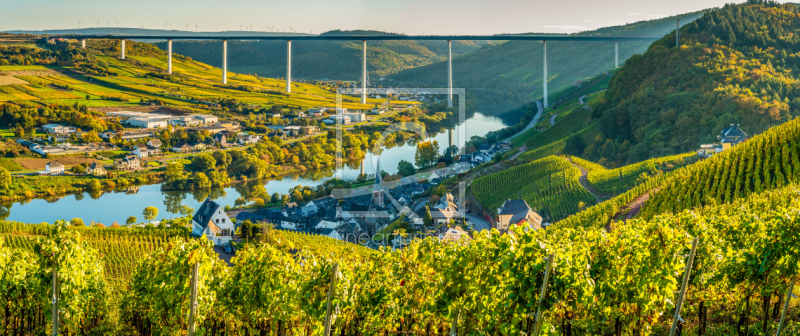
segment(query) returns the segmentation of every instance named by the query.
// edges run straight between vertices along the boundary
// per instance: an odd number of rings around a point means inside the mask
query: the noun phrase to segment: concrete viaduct
[[[282,40],[287,42],[287,57],[286,92],[291,92],[291,51],[292,41],[312,41],[345,41],[362,40],[362,78],[361,103],[366,104],[367,72],[367,41],[406,40],[435,40],[448,41],[448,107],[452,107],[453,93],[452,68],[452,40],[485,40],[508,41],[538,41],[543,43],[543,104],[546,109],[548,105],[547,76],[547,41],[615,41],[615,67],[619,67],[619,51],[618,47],[620,41],[655,41],[661,37],[637,36],[615,36],[540,35],[520,34],[514,35],[367,35],[302,35],[282,36],[278,35],[260,36],[183,36],[179,35],[171,36],[134,35],[126,36],[96,35],[65,35],[60,37],[81,40],[81,46],[85,49],[86,39],[112,39],[121,40],[120,58],[125,60],[125,40],[167,40],[168,50],[167,69],[168,73],[172,74],[172,40],[219,40],[223,41],[222,83],[227,85],[227,40],[243,40],[247,41],[264,40]]]

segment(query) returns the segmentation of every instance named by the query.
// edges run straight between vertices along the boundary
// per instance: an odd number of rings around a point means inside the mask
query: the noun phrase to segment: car
[[[226,253],[231,254],[233,252],[232,249],[231,245],[229,243],[225,243],[224,242],[223,247]]]

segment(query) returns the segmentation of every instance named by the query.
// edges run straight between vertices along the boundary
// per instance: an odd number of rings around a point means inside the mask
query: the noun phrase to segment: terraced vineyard
[[[107,280],[112,281],[122,281],[129,278],[136,266],[137,262],[161,246],[172,237],[179,237],[188,238],[189,231],[183,228],[154,230],[141,228],[107,228],[71,227],[68,229],[80,232],[84,240],[92,247],[96,249],[103,263]],[[54,225],[48,224],[30,224],[2,221],[0,225],[0,244],[11,248],[32,251],[36,244],[36,240],[44,238],[54,230]]]
[[[683,154],[650,159],[642,162],[613,169],[599,169],[595,166],[589,172],[587,177],[592,186],[600,192],[607,194],[617,194],[633,187],[644,181],[652,175],[662,172],[672,170],[683,166],[690,162],[690,158],[697,156],[695,152]],[[584,163],[589,161],[582,160]],[[582,165],[580,162],[575,163]]]
[[[535,210],[544,216],[546,220],[557,221],[579,211],[581,202],[587,206],[595,203],[594,197],[579,184],[580,170],[562,157],[551,156],[546,158],[538,160],[476,179],[471,186],[473,194],[483,206],[493,212],[502,205],[505,200],[510,198],[515,199],[522,198]]]

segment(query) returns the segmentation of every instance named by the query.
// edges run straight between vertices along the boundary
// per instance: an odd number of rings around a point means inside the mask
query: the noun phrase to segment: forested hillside
[[[304,79],[360,80],[361,74],[362,45],[360,40],[346,41],[297,41],[292,42],[292,78]],[[443,41],[368,41],[368,71],[374,85],[381,85],[376,80],[381,76],[443,60],[447,55],[447,43]],[[278,78],[286,76],[286,41],[228,41],[228,63],[233,69],[243,73],[254,73],[260,76]],[[174,52],[220,67],[222,59],[222,41],[173,41]],[[477,49],[487,41],[453,41],[453,55],[461,54]],[[376,31],[332,31],[321,35],[331,35],[390,34]],[[159,47],[166,50],[166,42],[160,42]]]
[[[741,124],[741,128],[751,136],[800,114],[800,85],[797,73],[800,68],[800,39],[796,33],[800,23],[800,12],[795,5],[762,4],[752,1],[746,4],[730,5],[709,11],[700,19],[682,28],[680,47],[676,48],[674,37],[666,37],[653,45],[645,54],[632,57],[613,79],[606,93],[605,106],[597,110],[593,118],[599,119],[602,135],[589,144],[582,155],[586,158],[610,164],[641,161],[651,157],[675,154],[698,149],[700,144],[715,141],[718,134],[730,124]]]
[[[529,99],[542,97],[542,43],[525,41],[508,41],[503,43],[485,45],[481,49],[459,57],[455,57],[453,63],[453,80],[456,87],[509,90],[517,92],[524,92]],[[614,68],[614,42],[551,41],[547,43],[549,86],[551,94],[555,94],[560,89]],[[610,27],[574,34],[582,36],[662,36],[675,30],[675,16],[662,19],[643,21],[621,26]],[[392,79],[436,87],[444,87],[447,83],[447,62],[439,62],[430,65],[404,71],[391,76]],[[625,60],[635,54],[644,52],[652,42],[646,41],[619,43],[619,51],[620,65],[624,64]],[[701,16],[700,12],[679,15],[682,24],[689,23]]]

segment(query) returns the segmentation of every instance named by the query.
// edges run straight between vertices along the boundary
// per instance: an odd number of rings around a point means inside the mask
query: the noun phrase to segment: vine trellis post
[[[679,294],[678,299],[676,302],[675,312],[672,325],[670,332],[670,336],[674,336],[676,335],[678,323],[680,319],[680,313],[683,301],[684,301],[689,279],[694,257],[695,257],[697,245],[698,245],[699,239],[695,238],[692,243],[692,247],[687,262],[684,274],[681,290]]]
[[[338,264],[333,264],[330,286],[327,298],[326,311],[325,321],[324,328],[324,336],[330,336],[331,334],[332,318],[331,314],[332,308],[332,299],[334,295],[337,278],[338,272]]]
[[[192,268],[191,291],[191,302],[189,320],[188,332],[188,336],[194,336],[195,332],[195,321],[197,309],[198,304],[197,299],[198,276],[199,262],[196,262]]]
[[[546,269],[540,294],[537,310],[534,327],[532,335],[539,335],[542,320],[543,308],[547,291],[547,287],[552,269],[552,265],[554,257],[554,254],[551,254],[547,259]]]
[[[785,319],[788,309],[789,303],[791,299],[794,286],[797,277],[793,277],[788,287],[786,297],[782,311],[780,321],[776,332],[776,336],[780,336]]]
[[[52,305],[53,303],[52,312],[52,336],[57,336],[59,332],[59,316],[58,311],[59,307],[58,274],[58,263],[57,258],[53,266],[52,279]]]

